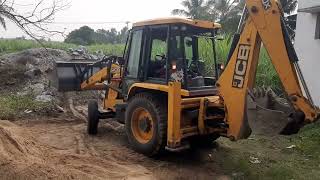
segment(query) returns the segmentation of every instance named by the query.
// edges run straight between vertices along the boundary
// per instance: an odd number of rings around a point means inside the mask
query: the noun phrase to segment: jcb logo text
[[[262,0],[262,3],[265,10],[269,10],[267,9],[271,8],[271,1],[269,0]]]
[[[248,45],[240,44],[239,46],[237,58],[235,66],[235,69],[233,77],[232,86],[236,88],[243,88],[245,80],[246,73],[248,62],[249,57],[250,53],[250,45]]]

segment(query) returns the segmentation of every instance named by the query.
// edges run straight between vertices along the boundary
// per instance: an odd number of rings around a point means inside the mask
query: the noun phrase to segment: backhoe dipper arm
[[[301,72],[297,63],[297,57],[290,41],[287,37],[286,30],[282,22],[282,12],[281,8],[276,0],[246,0],[246,6],[244,12],[243,18],[239,26],[238,33],[240,33],[240,37],[238,42],[234,48],[228,64],[224,72],[219,79],[217,83],[220,94],[224,101],[226,110],[226,121],[229,126],[227,135],[230,139],[234,140],[246,138],[252,133],[247,119],[246,102],[248,89],[252,89],[254,85],[261,44],[262,42],[266,49],[275,68],[279,76],[285,91],[295,110],[293,117],[293,125],[287,125],[285,134],[297,133],[303,124],[315,121],[319,115],[319,109],[313,105],[312,101],[307,88],[304,82]],[[303,95],[302,87],[307,95],[308,99]],[[301,87],[299,81],[301,81]]]

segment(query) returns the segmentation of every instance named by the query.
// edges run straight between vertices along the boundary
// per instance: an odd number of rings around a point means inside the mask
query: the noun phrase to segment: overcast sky
[[[70,0],[70,7],[63,11],[58,12],[55,16],[55,23],[49,26],[49,29],[69,32],[84,25],[88,25],[94,29],[101,29],[99,28],[109,29],[112,27],[119,29],[124,26],[126,21],[134,22],[147,19],[172,16],[171,13],[172,9],[178,8],[182,8],[181,4],[181,0],[109,0]],[[0,27],[0,37],[9,38],[20,37],[24,34],[13,24],[8,22],[7,25],[8,26],[7,31],[4,31],[2,27]],[[40,0],[15,0],[17,10],[22,11],[26,11],[32,9],[30,5],[34,5]],[[50,39],[63,41],[63,36],[55,36]],[[48,6],[52,3],[53,0],[44,0],[44,4]],[[105,22],[123,22],[121,23],[103,23]]]

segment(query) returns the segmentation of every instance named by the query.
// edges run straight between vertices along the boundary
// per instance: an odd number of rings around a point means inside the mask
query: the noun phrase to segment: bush
[[[256,81],[256,86],[261,87],[270,87],[277,92],[280,92],[282,89],[281,81],[280,81],[279,77],[272,64],[268,54],[265,48],[262,46],[261,48],[257,70]],[[223,62],[225,63],[226,62],[230,47],[232,42],[232,38],[230,35],[226,35],[225,39],[217,42],[216,46],[217,52],[217,58],[219,63]]]

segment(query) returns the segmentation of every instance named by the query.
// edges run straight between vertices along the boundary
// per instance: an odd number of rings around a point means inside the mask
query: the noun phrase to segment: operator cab
[[[129,88],[131,83],[142,82],[160,84],[167,84],[171,81],[178,81],[182,83],[182,88],[191,92],[197,92],[197,95],[205,95],[214,94],[215,84],[219,74],[215,51],[215,37],[221,26],[219,24],[205,21],[194,20],[175,18],[152,20],[135,23],[130,33],[126,47],[125,58],[127,62],[124,78],[130,81],[125,81]]]

